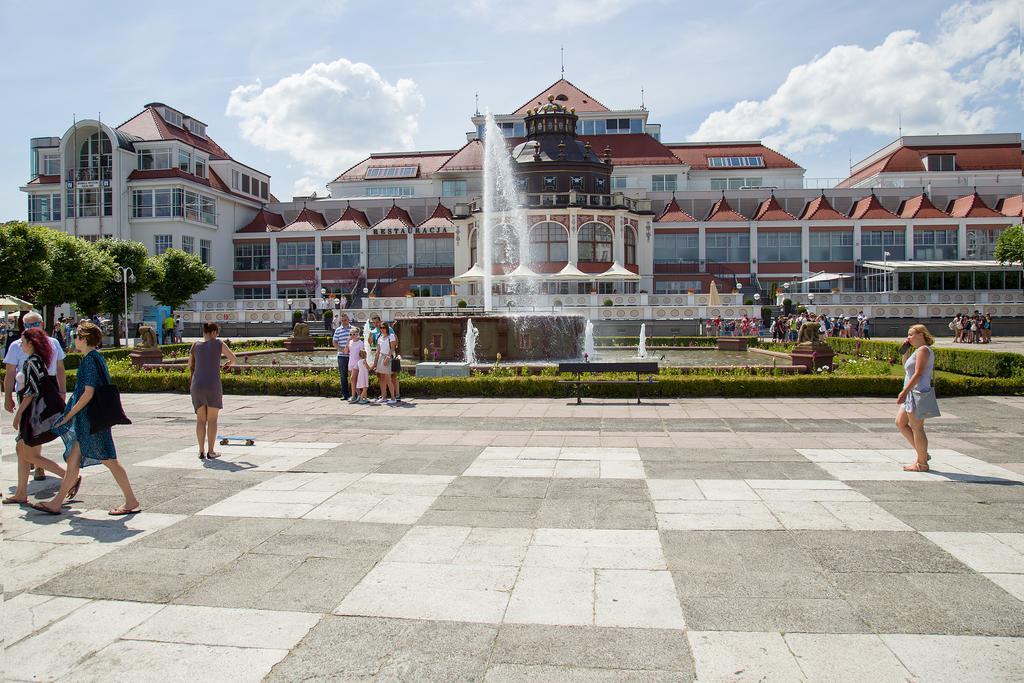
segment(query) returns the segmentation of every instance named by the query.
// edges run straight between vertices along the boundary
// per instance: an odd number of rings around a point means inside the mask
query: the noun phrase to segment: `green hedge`
[[[224,338],[234,352],[244,351],[265,350],[284,348],[284,338],[267,340],[233,340],[229,338]],[[192,343],[184,343],[180,344],[165,344],[159,346],[165,357],[179,357],[186,354],[191,349]],[[99,350],[107,360],[126,360],[133,349],[125,347],[118,348],[105,348]],[[76,369],[80,364],[82,356],[76,352],[70,352],[65,359],[65,368],[69,370]],[[327,336],[314,336],[313,339],[317,347],[330,347],[332,342],[331,337]]]
[[[711,336],[654,336],[646,339],[647,347],[669,346],[680,347],[717,347],[717,337]],[[639,336],[629,337],[595,337],[595,346],[607,346],[636,347],[639,343]],[[758,338],[749,336],[743,338],[747,339],[748,346],[758,346]]]
[[[1006,352],[997,352],[966,348],[935,348],[935,369],[958,374],[979,377],[1008,378],[1017,376],[1024,377],[1024,355]],[[903,362],[899,350],[901,344],[897,342],[850,339],[842,338],[829,338],[828,343],[837,352],[852,355],[858,355],[897,364]]]

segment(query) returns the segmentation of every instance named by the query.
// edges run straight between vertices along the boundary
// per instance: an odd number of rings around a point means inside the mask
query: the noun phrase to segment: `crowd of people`
[[[991,314],[982,314],[976,309],[973,314],[958,314],[949,322],[948,327],[954,334],[954,343],[990,343],[992,336],[992,321]]]
[[[818,322],[820,326],[821,336],[826,337],[871,339],[871,321],[862,311],[856,316],[839,316],[817,315],[808,311],[794,314],[777,316],[773,321],[770,329],[773,341],[782,342],[795,342],[802,325],[807,322]]]
[[[354,404],[384,404],[396,407],[401,401],[399,374],[401,367],[401,358],[398,351],[398,335],[394,325],[383,321],[375,314],[371,316],[368,327],[369,333],[364,340],[364,330],[345,312],[341,312],[333,331],[332,344],[336,350],[341,388],[341,399]],[[380,388],[380,396],[372,401],[368,398],[369,378],[371,374],[376,374]]]

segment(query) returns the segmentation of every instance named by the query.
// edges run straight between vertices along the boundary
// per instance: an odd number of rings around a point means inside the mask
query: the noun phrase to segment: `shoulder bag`
[[[95,386],[94,395],[87,408],[92,434],[109,429],[115,425],[124,425],[131,424],[131,420],[125,415],[122,405],[119,390],[110,380],[109,374],[97,358],[93,358],[97,368],[100,382],[106,382]]]

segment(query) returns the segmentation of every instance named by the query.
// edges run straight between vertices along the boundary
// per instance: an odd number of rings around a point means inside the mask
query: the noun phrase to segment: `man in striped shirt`
[[[349,363],[348,347],[351,332],[350,319],[347,313],[342,313],[340,317],[340,321],[335,330],[334,330],[332,342],[337,351],[337,358],[342,394],[341,398],[346,401],[350,399],[351,395],[348,367]]]

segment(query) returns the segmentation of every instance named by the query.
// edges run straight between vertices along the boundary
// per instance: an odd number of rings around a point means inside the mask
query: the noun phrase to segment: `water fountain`
[[[478,333],[473,324],[472,319],[467,319],[466,328],[464,339],[464,359],[466,364],[471,365],[476,364],[476,348],[478,340]]]
[[[583,346],[584,356],[586,360],[595,360],[595,353],[594,336],[593,332],[594,328],[592,321],[588,320],[587,319],[584,330],[584,341]]]
[[[367,356],[367,363],[370,368],[375,368],[375,359],[370,348],[371,336],[373,329],[370,319],[368,317],[363,329],[363,339]]]
[[[646,334],[646,324],[642,323],[640,328],[638,348],[637,351],[637,357],[643,359],[647,359]]]

